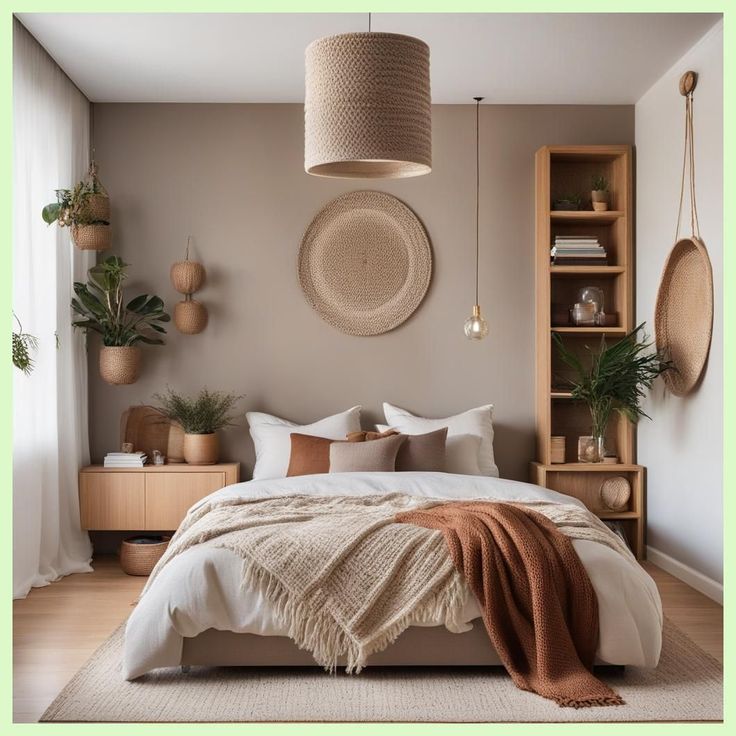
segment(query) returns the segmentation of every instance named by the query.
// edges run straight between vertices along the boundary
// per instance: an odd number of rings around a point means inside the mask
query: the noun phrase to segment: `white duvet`
[[[175,558],[165,567],[134,609],[126,626],[123,671],[126,679],[133,679],[153,669],[179,665],[181,658],[183,637],[193,637],[210,628],[268,636],[286,636],[286,630],[258,591],[241,588],[242,560],[229,550],[202,546],[192,548]],[[598,659],[611,664],[653,667],[657,665],[661,646],[662,618],[661,602],[654,582],[644,570],[607,546],[590,541],[574,540],[573,544],[585,567],[598,597],[600,629]],[[403,492],[418,496],[454,499],[485,498],[491,500],[545,500],[583,505],[570,497],[534,485],[490,477],[418,472],[400,473],[340,473],[244,482],[217,491],[206,499],[233,497],[264,498],[298,493],[320,495],[378,495],[390,492]],[[475,599],[469,595],[463,618],[466,623],[479,618],[480,613]]]

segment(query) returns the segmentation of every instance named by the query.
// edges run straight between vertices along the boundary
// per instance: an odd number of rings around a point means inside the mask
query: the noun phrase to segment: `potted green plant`
[[[161,345],[165,343],[160,336],[166,333],[163,323],[170,321],[170,317],[164,310],[164,302],[157,296],[142,294],[125,303],[123,285],[128,265],[117,256],[111,256],[89,270],[89,279],[87,283],[74,282],[75,297],[70,304],[74,312],[82,318],[72,322],[75,327],[100,334],[103,344],[99,359],[100,374],[105,381],[114,385],[130,384],[136,381],[140,373],[141,352],[139,344]]]
[[[155,408],[169,420],[179,424],[185,432],[183,451],[184,458],[187,463],[195,465],[211,465],[217,462],[219,454],[218,430],[234,425],[235,416],[230,413],[235,404],[243,397],[236,394],[203,389],[195,396],[188,396],[168,388],[165,393],[154,395],[154,399],[160,404]]]
[[[556,199],[553,200],[552,205],[552,209],[556,211],[575,211],[580,210],[583,198],[576,194],[565,194]]]
[[[107,193],[96,176],[96,165],[92,163],[87,179],[81,181],[72,189],[56,189],[56,201],[45,206],[42,211],[42,218],[47,224],[58,223],[60,227],[70,227],[75,245],[82,250],[92,250],[101,251],[109,249],[111,241],[110,212],[110,201]]]
[[[598,211],[604,211],[608,210],[609,204],[608,180],[602,175],[592,177],[592,185],[591,198],[593,210]]]
[[[559,334],[552,333],[560,359],[575,373],[573,379],[561,378],[571,387],[572,398],[584,401],[589,408],[592,428],[590,445],[580,460],[588,462],[601,462],[605,454],[605,436],[608,423],[614,411],[633,423],[637,423],[641,417],[648,417],[641,408],[641,402],[645,395],[644,389],[650,389],[655,379],[671,367],[671,363],[663,358],[661,353],[648,351],[652,344],[643,333],[644,322],[619,341],[610,346],[602,336],[599,350],[593,350],[585,345],[590,359],[585,361],[567,348]]]

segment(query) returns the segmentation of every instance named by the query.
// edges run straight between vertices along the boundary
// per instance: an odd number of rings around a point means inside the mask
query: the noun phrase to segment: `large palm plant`
[[[658,353],[650,351],[652,343],[647,341],[643,322],[614,345],[608,345],[604,336],[601,340],[600,349],[596,351],[586,346],[590,356],[589,367],[574,353],[567,348],[558,334],[554,333],[553,338],[562,361],[574,370],[575,376],[574,380],[566,379],[572,390],[572,397],[586,402],[590,410],[592,422],[592,436],[603,437],[612,413],[616,411],[635,424],[642,417],[650,418],[640,407],[645,395],[644,389],[650,389],[655,379],[673,366]]]
[[[165,343],[159,335],[167,333],[162,323],[170,321],[170,317],[164,310],[164,303],[159,297],[142,294],[125,303],[123,297],[123,283],[128,265],[117,256],[111,256],[89,270],[89,280],[87,284],[78,282],[74,283],[75,298],[71,302],[72,309],[82,318],[72,322],[75,327],[100,333],[105,347],[132,346],[139,342],[156,345]]]

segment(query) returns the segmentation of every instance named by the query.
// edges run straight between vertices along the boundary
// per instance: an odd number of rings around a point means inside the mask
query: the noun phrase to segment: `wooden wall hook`
[[[698,76],[697,72],[691,71],[687,71],[681,76],[679,83],[679,90],[681,95],[686,96],[691,95],[697,84]]]

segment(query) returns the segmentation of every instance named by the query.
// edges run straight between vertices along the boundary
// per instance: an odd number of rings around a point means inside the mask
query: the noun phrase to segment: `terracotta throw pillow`
[[[397,455],[395,466],[395,470],[402,472],[414,471],[445,472],[446,466],[446,443],[448,428],[444,427],[435,431],[418,435],[404,435],[407,439],[401,446]],[[347,437],[349,442],[359,442],[370,441],[399,434],[396,430],[390,429],[383,432],[362,431],[349,433]]]
[[[359,442],[335,442],[330,445],[329,450],[330,463],[329,468],[329,473],[354,472],[394,472],[397,453],[407,437],[403,435],[397,434],[371,441]]]
[[[323,473],[328,473],[330,466],[330,445],[335,441],[330,439],[297,433],[291,433],[290,437],[291,443],[291,449],[287,473],[287,477]]]

